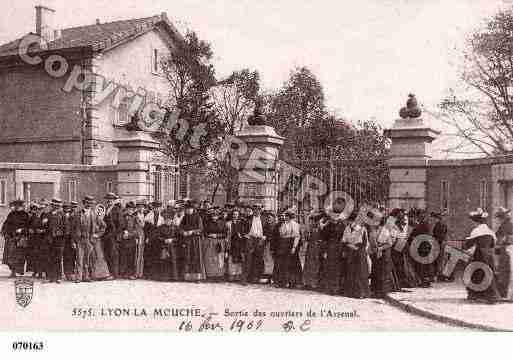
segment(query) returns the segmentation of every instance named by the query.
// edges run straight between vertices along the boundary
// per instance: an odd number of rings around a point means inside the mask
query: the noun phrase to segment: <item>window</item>
[[[152,58],[152,73],[157,74],[159,73],[159,56],[158,49],[153,49]]]
[[[153,173],[154,179],[154,190],[153,199],[157,201],[161,201],[162,199],[162,170],[158,169]]]
[[[116,192],[115,189],[114,185],[112,181],[107,181],[106,186],[106,192],[108,193],[112,192],[114,193]]]
[[[487,180],[481,180],[480,183],[480,188],[479,207],[482,208],[484,210],[486,210],[487,206],[488,190],[488,185]]]
[[[118,106],[112,106],[110,110],[112,124],[119,126],[123,126],[130,122],[129,113],[129,109],[130,103],[129,99],[125,97],[120,102]]]
[[[449,181],[443,180],[441,182],[441,210],[444,211],[449,211],[449,207],[450,199],[449,195],[450,193],[450,188]]]
[[[0,205],[6,205],[7,200],[6,197],[6,189],[7,185],[6,184],[6,180],[2,179],[0,179]]]
[[[78,191],[78,181],[76,180],[69,180],[67,184],[67,192],[68,202],[75,201],[77,201]]]
[[[180,197],[183,198],[187,198],[189,195],[189,175],[186,173],[180,172],[179,182],[179,187]]]

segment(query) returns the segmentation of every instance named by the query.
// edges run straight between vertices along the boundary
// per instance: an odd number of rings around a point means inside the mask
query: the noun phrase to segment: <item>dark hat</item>
[[[94,197],[90,195],[86,195],[83,200],[83,203],[93,203],[95,202],[95,198]]]
[[[397,218],[401,216],[404,216],[404,211],[402,209],[398,208],[393,208],[395,209],[392,209],[389,215],[389,216]]]
[[[311,212],[310,211],[309,218],[315,221],[317,221],[327,216],[327,214],[324,210],[320,209],[322,210],[315,210]]]
[[[74,201],[71,201],[70,204],[72,208],[77,208],[79,206],[78,202]]]
[[[226,208],[230,209],[234,207],[234,203],[230,202],[228,202],[225,204],[225,208]]]
[[[274,216],[275,215],[273,211],[271,210],[267,210],[267,209],[262,212],[264,215],[270,216]]]
[[[51,201],[51,205],[58,206],[62,206],[62,202],[63,203],[61,199],[55,198],[54,197]]]
[[[105,196],[104,198],[108,200],[114,200],[119,199],[119,195],[118,197],[115,193],[111,192],[108,192]]]
[[[187,208],[195,208],[195,202],[194,204],[192,200],[188,200],[186,201],[185,202],[184,207]]]
[[[155,200],[151,202],[151,206],[154,208],[157,208],[162,207],[162,202],[157,200]]]
[[[511,211],[511,210],[504,207],[499,207],[496,212],[495,215],[495,217],[500,218],[502,218],[509,214]]]
[[[135,209],[136,208],[136,204],[132,201],[130,201],[126,204],[125,208],[130,209],[128,208],[132,209]]]
[[[476,210],[469,213],[469,218],[474,221],[477,222],[483,221],[487,219],[489,215],[488,216],[488,212],[485,211],[481,208],[477,208]]]
[[[10,205],[13,206],[23,206],[25,203],[25,201],[21,199],[15,199],[17,200],[13,200]]]
[[[42,198],[39,202],[40,205],[44,207],[49,206],[50,204],[50,203],[46,198]]]
[[[68,210],[72,209],[72,207],[71,203],[63,203],[63,209]]]
[[[140,200],[137,200],[135,204],[137,205],[135,206],[147,206],[147,204],[146,200],[142,199],[138,199]]]
[[[437,219],[441,219],[444,215],[445,217],[445,212],[432,212],[431,211],[430,216]]]

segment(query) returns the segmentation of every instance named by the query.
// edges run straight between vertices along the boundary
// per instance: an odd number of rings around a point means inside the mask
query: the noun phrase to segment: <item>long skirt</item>
[[[242,276],[242,262],[239,260],[234,261],[233,255],[232,257],[231,254],[228,258],[227,268],[228,280],[231,281],[237,281],[241,280]]]
[[[304,285],[314,289],[319,288],[321,262],[320,258],[321,254],[321,247],[322,243],[319,241],[313,240],[308,242],[306,252],[306,256],[304,269],[303,273]]]
[[[110,274],[106,260],[104,254],[102,242],[101,240],[98,240],[94,243],[91,258],[90,271],[91,269],[91,277],[96,280],[104,279],[110,276]]]
[[[23,238],[18,238],[14,237],[6,236],[6,240],[4,248],[3,259],[3,263],[9,266],[9,269],[17,274],[23,275],[25,273],[26,247],[19,245]]]
[[[145,246],[144,239],[140,239],[140,240],[137,244],[136,248],[135,263],[135,275],[138,279],[143,277],[144,269],[144,248]]]
[[[198,235],[192,235],[184,238],[185,249],[184,258],[184,281],[198,281],[203,280],[206,278],[204,262],[201,243],[202,237]]]
[[[225,269],[225,255],[226,247],[225,238],[221,237],[214,238],[208,236],[201,241],[206,277],[212,279],[219,279],[224,277]]]
[[[397,278],[399,283],[398,283],[401,288],[413,288],[419,286],[421,281],[418,276],[411,258],[407,250],[406,249],[401,252],[396,250],[392,248],[391,255]]]
[[[152,279],[160,281],[175,281],[179,280],[177,265],[177,247],[175,243],[167,244],[162,248],[159,258],[155,262],[155,267]]]
[[[302,283],[302,270],[299,255],[299,248],[293,253],[291,253],[294,240],[293,238],[280,238],[279,240],[277,252],[277,263],[276,261],[277,269],[276,274],[277,284],[281,287],[293,287]]]
[[[263,259],[264,263],[263,275],[268,278],[271,278],[273,274],[274,268],[274,260],[271,252],[270,243],[266,243],[265,245],[264,243]]]
[[[366,298],[370,296],[369,275],[370,276],[367,255],[364,248],[360,248],[356,250],[347,249],[346,264],[347,272],[343,287],[345,296],[356,298]]]
[[[501,297],[507,300],[513,300],[513,245],[504,245],[497,248],[498,259],[497,274],[497,285],[499,293]]]
[[[386,294],[400,289],[394,274],[394,267],[391,256],[391,249],[387,249],[382,252],[380,258],[376,255],[372,255],[371,286],[371,292],[377,297],[382,297]]]
[[[37,234],[30,234],[29,237],[28,247],[26,249],[26,260],[27,264],[26,269],[27,272],[35,272],[37,257]]]
[[[469,301],[470,300],[482,300],[494,302],[498,299],[500,295],[498,290],[497,283],[497,279],[495,273],[495,269],[496,271],[493,255],[492,253],[493,249],[484,249],[476,248],[472,259],[469,263],[469,265],[473,262],[480,262],[488,265],[494,274],[490,285],[484,290],[474,290],[469,287],[466,288]],[[482,282],[485,275],[483,270],[477,270],[472,273],[471,280],[472,282],[477,284]]]
[[[331,240],[327,242],[326,254],[326,258],[323,263],[320,281],[320,288],[325,291],[331,294],[339,294],[341,290],[341,285],[343,282],[343,274],[345,271],[345,260],[342,256],[342,245],[336,240]]]

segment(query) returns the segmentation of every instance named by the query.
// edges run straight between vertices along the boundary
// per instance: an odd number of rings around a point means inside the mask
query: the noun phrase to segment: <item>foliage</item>
[[[170,97],[168,102],[159,137],[162,152],[178,161],[181,167],[204,166],[208,161],[209,155],[215,148],[218,142],[219,135],[224,132],[224,125],[218,119],[215,112],[210,91],[216,83],[215,72],[212,62],[213,58],[213,52],[210,44],[203,40],[200,40],[194,32],[189,32],[184,36],[184,41],[178,44],[175,50],[162,63],[163,72],[169,84]],[[197,136],[198,129],[202,129],[201,136]]]

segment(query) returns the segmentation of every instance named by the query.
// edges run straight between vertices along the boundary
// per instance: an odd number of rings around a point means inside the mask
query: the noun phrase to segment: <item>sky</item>
[[[218,78],[245,67],[260,71],[264,88],[271,89],[280,87],[295,66],[307,66],[317,75],[325,91],[328,108],[352,122],[372,118],[385,128],[392,125],[410,92],[415,93],[420,103],[428,109],[434,109],[450,88],[458,85],[458,69],[463,42],[466,36],[502,7],[513,6],[513,0],[341,0],[336,1],[278,0],[78,0],[2,0],[3,5],[0,14],[0,44],[9,41],[35,30],[35,4],[51,5],[56,11],[56,23],[62,28],[94,23],[97,18],[103,22],[149,16],[166,12],[179,29],[191,28],[213,45]],[[444,141],[439,141],[437,148],[443,147]],[[436,122],[434,127],[444,127]]]

